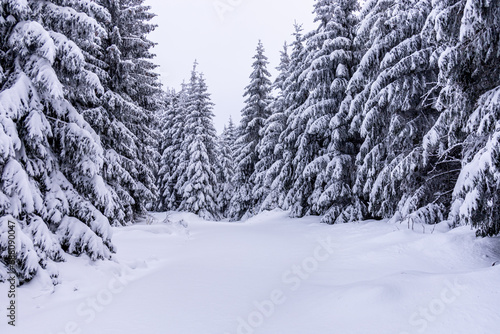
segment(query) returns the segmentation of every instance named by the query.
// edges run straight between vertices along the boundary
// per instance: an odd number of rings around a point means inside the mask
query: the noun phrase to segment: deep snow
[[[114,261],[93,263],[86,257],[74,258],[68,256],[68,261],[59,265],[61,284],[54,288],[44,276],[19,289],[17,327],[13,330],[4,319],[0,325],[0,333],[53,334],[57,333],[124,334],[390,334],[424,333],[457,334],[492,334],[500,332],[500,265],[492,266],[500,257],[500,238],[477,239],[469,226],[448,231],[446,226],[429,227],[415,226],[414,232],[402,224],[386,222],[368,222],[330,226],[319,224],[319,218],[289,219],[286,212],[275,211],[264,213],[243,223],[220,223],[204,221],[191,214],[175,213],[170,216],[173,223],[183,219],[188,226],[161,223],[166,214],[155,214],[153,223],[114,229],[114,242],[118,249]],[[2,306],[6,304],[6,284],[1,284],[0,291]]]

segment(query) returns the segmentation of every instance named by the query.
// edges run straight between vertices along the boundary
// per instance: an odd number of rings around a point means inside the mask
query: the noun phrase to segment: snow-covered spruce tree
[[[448,2],[441,9],[440,14],[447,20],[456,23],[440,26],[436,25],[436,33],[446,44],[447,48],[440,56],[440,82],[443,86],[438,102],[443,111],[437,123],[427,138],[426,152],[436,154],[440,157],[446,157],[456,148],[461,153],[454,153],[457,158],[462,157],[462,167],[454,185],[450,216],[451,224],[469,224],[478,228],[477,234],[481,236],[492,236],[500,233],[500,30],[500,3],[496,1],[479,1],[472,0]],[[447,143],[438,136],[444,131],[448,133]]]
[[[428,223],[441,221],[446,214],[451,209],[450,219],[455,224],[459,220],[456,209],[460,207],[458,200],[452,208],[452,198],[458,177],[462,169],[466,136],[466,130],[467,119],[471,114],[478,98],[485,90],[480,88],[479,79],[474,84],[465,73],[469,71],[479,73],[483,70],[483,65],[476,64],[474,68],[471,63],[462,58],[464,54],[456,48],[460,43],[461,22],[465,6],[465,1],[458,0],[432,2],[432,10],[428,16],[427,21],[421,33],[422,43],[426,44],[432,53],[430,57],[432,63],[437,63],[439,68],[438,84],[434,89],[433,95],[438,94],[437,98],[431,98],[427,104],[432,104],[433,108],[439,112],[435,121],[431,128],[424,127],[420,130],[425,133],[421,148],[416,148],[411,154],[411,159],[406,159],[407,164],[400,163],[393,173],[396,178],[410,180],[414,180],[415,186],[404,189],[405,193],[399,205],[397,215],[401,215],[400,220],[406,218]],[[460,48],[466,49],[463,44]]]
[[[123,132],[124,126],[116,123],[106,109],[102,107],[103,101],[107,101],[106,94],[99,94],[98,98],[88,96],[86,86],[82,85],[68,90],[67,95],[68,100],[92,127],[99,136],[104,150],[103,175],[104,179],[111,187],[115,205],[106,207],[97,207],[107,216],[111,223],[115,225],[132,220],[133,216],[132,204],[133,200],[110,175],[115,175],[128,183],[135,182],[125,171],[123,164],[116,156],[116,152],[106,149],[110,143],[118,143],[127,147],[134,147],[134,139]],[[64,5],[66,10],[78,19],[80,11],[91,18],[91,23],[99,28],[98,43],[89,39],[87,35],[78,33],[62,18],[60,14],[50,16],[43,14],[55,6],[49,2],[38,2],[32,6],[33,13],[37,15],[37,20],[50,30],[57,31],[67,36],[80,48],[85,59],[85,67],[97,77],[101,83],[105,83],[107,78],[105,70],[106,66],[101,60],[107,37],[105,27],[109,24],[111,17],[107,9],[91,1],[76,2],[72,1],[59,1]],[[84,30],[89,23],[79,20]],[[107,133],[112,133],[112,138],[107,137]]]
[[[357,0],[317,0],[314,11],[316,16],[315,21],[319,24],[318,28],[307,36],[305,51],[307,55],[305,62],[306,66],[301,74],[304,87],[309,93],[303,104],[299,107],[296,124],[300,122],[301,131],[297,136],[295,145],[298,149],[293,161],[294,183],[289,195],[289,203],[291,207],[293,216],[301,216],[309,214],[320,214],[324,212],[324,208],[317,203],[331,177],[325,172],[330,159],[328,148],[330,144],[331,134],[328,128],[330,121],[338,110],[340,104],[344,97],[346,85],[353,71],[352,39],[356,20],[354,13],[357,8]]]
[[[406,68],[407,76],[419,85],[413,88],[417,92],[420,86],[420,97],[415,96],[415,100],[420,102],[413,109],[421,113],[405,127],[411,126],[408,136],[413,141],[404,141],[406,149],[413,146],[412,150],[405,154],[401,154],[392,166],[384,170],[386,175],[379,176],[381,182],[377,182],[378,186],[373,189],[371,197],[386,196],[391,206],[395,200],[399,200],[395,218],[401,220],[407,220],[420,223],[436,223],[443,220],[449,207],[451,198],[451,188],[460,169],[460,159],[453,157],[459,150],[454,149],[446,153],[441,160],[435,152],[428,154],[429,135],[439,120],[442,109],[437,102],[442,86],[438,83],[437,74],[439,70],[439,59],[447,44],[440,33],[436,34],[436,27],[444,26],[448,29],[456,25],[457,13],[449,17],[442,15],[442,9],[447,6],[444,1],[433,2],[429,13],[429,2],[424,1],[410,4],[414,11],[419,9],[423,12],[428,12],[425,23],[420,33],[401,45],[406,47],[412,45],[417,51],[399,61],[390,75]],[[385,58],[394,57],[395,53],[391,51]],[[414,18],[419,18],[421,13],[417,13]],[[447,135],[443,132],[443,141]],[[394,49],[399,52],[400,46]],[[405,86],[411,87],[410,83]]]
[[[270,74],[267,69],[268,59],[264,54],[264,48],[261,41],[259,41],[254,58],[253,70],[250,76],[251,82],[246,88],[244,95],[246,105],[242,111],[242,119],[239,128],[239,137],[237,140],[237,150],[235,154],[235,174],[233,180],[236,190],[230,205],[230,215],[233,220],[241,220],[245,214],[252,214],[255,207],[255,199],[253,195],[253,190],[255,182],[255,166],[258,160],[258,152],[255,150],[262,137],[261,131],[266,120],[269,116],[268,106],[270,102],[271,83],[269,78]]]
[[[462,149],[465,136],[464,130],[467,116],[473,108],[474,101],[459,92],[463,89],[453,83],[449,82],[447,77],[443,75],[447,69],[442,57],[448,48],[457,43],[460,26],[460,21],[464,3],[456,0],[433,1],[431,11],[421,34],[423,40],[432,50],[431,60],[438,63],[439,71],[438,83],[435,88],[435,94],[439,95],[428,102],[439,112],[437,119],[424,136],[421,150],[416,150],[417,156],[421,155],[422,159],[414,160],[421,161],[421,165],[413,163],[405,169],[398,170],[396,176],[418,180],[418,186],[407,191],[399,206],[398,216],[402,212],[401,220],[409,212],[414,211],[407,218],[423,222],[435,222],[443,219],[443,217],[450,208],[452,199],[453,189],[461,169],[462,163]]]
[[[227,126],[225,126],[224,135],[228,144],[228,145],[232,151],[234,151],[238,137],[238,130],[232,119],[231,115],[230,117]]]
[[[156,27],[148,22],[155,16],[149,12],[150,7],[143,5],[144,0],[99,0],[98,2],[109,11],[109,21],[101,22],[107,31],[107,38],[104,40],[102,54],[95,68],[97,74],[104,72],[102,80],[106,91],[102,99],[102,106],[99,112],[108,116],[101,119],[95,116],[95,111],[84,115],[99,133],[106,149],[105,172],[105,179],[116,188],[127,214],[118,223],[125,223],[133,221],[135,215],[143,214],[146,209],[150,209],[156,198],[157,192],[155,177],[158,157],[157,149],[156,117],[158,110],[162,108],[162,97],[158,75],[154,70],[156,66],[149,60],[154,56],[151,52],[154,43],[147,39],[147,35]]]
[[[220,215],[223,217],[227,217],[230,203],[234,192],[234,187],[232,181],[234,174],[234,144],[237,138],[237,130],[231,117],[227,126],[226,125],[223,132],[218,139],[219,163],[217,179],[218,181],[218,192],[217,199]]]
[[[181,98],[182,90],[179,94],[173,90],[167,90],[164,95],[164,108],[159,113],[158,118],[159,124],[158,151],[160,155],[158,163],[158,186],[159,194],[156,206],[157,210],[162,211],[171,210],[170,198],[173,191],[173,185],[170,181],[170,178],[173,173],[174,167],[174,160],[179,151],[180,143],[176,135],[176,131],[172,131],[176,125],[175,122]],[[175,153],[170,151],[175,149]]]
[[[159,100],[156,95],[160,90],[159,74],[154,71],[157,67],[151,60],[154,56],[151,51],[155,44],[147,37],[157,26],[149,23],[156,15],[150,12],[151,7],[144,4],[145,0],[98,0],[108,9],[111,15],[111,24],[108,28],[111,48],[118,48],[120,60],[113,64],[113,73],[120,76],[111,78],[114,82],[113,86],[117,91],[122,92],[147,111],[143,117],[151,117],[151,113],[157,109]]]
[[[196,72],[196,63],[195,63],[189,85],[185,129],[185,138],[181,146],[182,151],[187,152],[188,156],[186,167],[179,179],[183,180],[182,185],[179,190],[182,200],[178,210],[191,212],[196,214],[203,218],[210,220],[219,219],[216,190],[218,186],[217,179],[218,154],[216,144],[217,136],[216,131],[213,125],[213,104],[210,99],[210,95],[207,91],[207,86],[202,74]]]
[[[0,99],[0,217],[0,249],[1,267],[7,263],[7,250],[8,222],[14,222],[17,235],[15,271],[21,283],[28,281],[38,273],[48,273],[55,283],[58,277],[52,263],[63,260],[63,251],[77,255],[86,253],[92,260],[108,258],[113,250],[109,221],[97,208],[102,208],[105,214],[111,214],[116,206],[116,197],[100,175],[103,165],[103,150],[98,136],[70,102],[79,100],[94,104],[103,90],[97,77],[86,69],[87,65],[82,51],[71,38],[65,27],[73,27],[73,32],[97,47],[103,34],[103,30],[92,17],[81,11],[70,1],[49,2],[1,0],[0,5],[0,65],[2,69]],[[81,7],[91,2],[79,1]]]
[[[394,153],[388,151],[401,149],[396,142],[392,148],[391,137],[395,140],[399,137],[401,142],[405,140],[401,134],[408,130],[401,121],[406,117],[411,119],[413,110],[407,110],[417,104],[422,90],[417,79],[413,83],[411,75],[404,76],[405,71],[411,70],[411,63],[416,64],[421,60],[417,57],[417,61],[405,59],[419,43],[411,40],[412,36],[418,34],[425,20],[425,14],[420,14],[413,10],[408,10],[415,1],[404,2],[375,0],[367,2],[361,13],[361,20],[355,39],[354,54],[360,61],[347,86],[346,95],[340,106],[338,114],[332,119],[330,125],[333,130],[332,147],[331,152],[337,156],[327,168],[334,171],[333,185],[334,189],[329,189],[323,195],[320,202],[332,196],[340,200],[329,208],[323,221],[330,223],[357,220],[368,216],[379,217],[380,211],[376,206],[381,204],[371,202],[372,188],[385,165],[394,162]],[[348,170],[356,170],[354,186],[349,179]],[[395,114],[399,107],[395,104],[406,100],[408,107],[401,106],[400,116]],[[356,153],[357,168],[353,168],[352,153]],[[386,98],[391,94],[397,95],[398,99]],[[355,194],[347,201],[341,199],[349,197],[348,193]],[[399,85],[400,92],[390,90]],[[393,133],[389,137],[387,134],[390,129]],[[419,15],[423,16],[423,21],[418,19]],[[378,109],[378,101],[383,105]],[[406,92],[411,92],[407,97]]]
[[[283,108],[286,121],[285,127],[279,137],[278,145],[282,155],[282,159],[280,169],[278,175],[272,182],[270,194],[266,201],[277,204],[279,208],[285,209],[289,208],[287,196],[294,182],[295,175],[294,170],[294,159],[297,153],[297,149],[296,145],[297,139],[304,130],[303,124],[300,120],[300,107],[307,98],[309,92],[305,87],[303,73],[305,67],[305,60],[306,54],[304,46],[304,38],[301,25],[295,24],[294,40],[291,45],[292,50],[290,56],[289,73],[283,85]]]
[[[167,124],[160,130],[164,137],[167,138],[168,144],[163,149],[159,164],[159,175],[158,179],[160,191],[159,202],[158,206],[163,210],[178,210],[182,200],[180,189],[185,181],[184,176],[184,171],[186,170],[189,153],[182,147],[186,137],[186,124],[188,108],[188,85],[183,83],[180,91],[174,99],[172,106],[167,104],[167,113],[171,113],[170,117],[171,121],[170,126]]]
[[[356,219],[359,213],[359,208],[357,209],[352,190],[356,173],[355,158],[359,150],[359,133],[355,131],[350,131],[350,103],[353,94],[357,93],[357,88],[350,85],[352,75],[360,61],[364,48],[359,45],[354,45],[355,32],[359,19],[353,12],[358,9],[357,4],[352,1],[339,2],[340,7],[334,6],[332,10],[333,16],[331,22],[338,21],[342,23],[344,37],[339,40],[347,43],[340,49],[333,52],[344,57],[346,76],[342,77],[337,73],[336,84],[330,88],[336,88],[337,106],[325,130],[330,137],[330,142],[325,154],[317,162],[328,163],[323,170],[318,181],[325,184],[318,183],[315,188],[314,197],[320,196],[314,203],[313,211],[322,214],[322,222],[330,224],[347,222]],[[345,16],[338,17],[338,13]]]
[[[468,126],[469,137],[466,143],[466,158],[454,189],[452,209],[450,217],[454,225],[463,224],[469,224],[477,228],[477,236],[492,236],[500,234],[500,82],[497,82],[498,86],[484,94],[480,99],[477,108],[469,119]]]
[[[360,131],[363,141],[357,158],[358,170],[354,191],[368,206],[368,217],[385,218],[391,217],[397,212],[400,201],[400,210],[404,218],[419,208],[412,197],[406,195],[422,185],[423,181],[416,169],[423,164],[421,145],[424,135],[434,123],[438,114],[430,102],[435,98],[435,83],[437,79],[437,61],[431,58],[434,48],[422,39],[421,33],[431,9],[431,2],[427,0],[413,0],[404,2],[378,1],[365,15],[361,23],[357,38],[364,44],[369,40],[373,41],[366,52],[358,68],[358,72],[367,73],[364,90],[352,106],[360,117]],[[438,206],[427,207],[439,221]]]
[[[285,43],[280,59],[280,64],[277,68],[279,73],[272,86],[275,91],[276,95],[268,107],[270,115],[265,122],[263,129],[261,130],[262,138],[256,149],[259,155],[259,159],[255,168],[255,179],[254,194],[256,211],[271,210],[278,207],[278,201],[279,195],[276,188],[272,186],[282,168],[283,158],[283,147],[279,142],[279,137],[284,130],[286,125],[285,107],[283,91],[285,82],[289,75],[290,58],[288,54],[288,45]]]

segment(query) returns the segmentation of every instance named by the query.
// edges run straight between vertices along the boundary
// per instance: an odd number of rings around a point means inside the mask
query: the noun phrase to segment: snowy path
[[[379,222],[329,226],[319,224],[317,217],[294,220],[286,218],[286,213],[274,212],[258,216],[243,224],[204,222],[191,215],[175,214],[175,220],[182,218],[189,222],[189,236],[181,232],[170,234],[170,227],[161,224],[134,226],[115,230],[114,241],[119,250],[116,257],[120,263],[102,262],[94,265],[84,258],[72,259],[61,266],[61,283],[54,291],[41,278],[20,290],[18,326],[15,331],[1,324],[0,333],[17,333],[58,334],[62,333],[121,334],[343,334],[463,333],[497,334],[500,322],[500,266],[491,266],[499,257],[499,239],[477,239],[467,227],[444,233],[441,226],[432,234],[406,230],[405,226]]]

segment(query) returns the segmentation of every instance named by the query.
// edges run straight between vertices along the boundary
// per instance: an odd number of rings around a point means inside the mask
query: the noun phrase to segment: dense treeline
[[[361,10],[356,0],[317,0],[314,9],[317,29],[304,34],[300,26],[296,26],[292,43],[283,49],[278,78],[271,84],[262,43],[258,45],[249,85],[245,91],[246,103],[239,126],[229,125],[219,142],[218,165],[225,165],[218,179],[200,196],[218,200],[218,214],[235,221],[275,207],[291,211],[291,216],[320,215],[329,224],[367,219],[391,218],[414,223],[435,223],[447,220],[451,226],[470,224],[478,228],[478,236],[497,235],[500,231],[500,7],[499,1],[453,0],[368,0]],[[188,195],[177,185],[161,195],[168,198],[174,192],[180,199]],[[186,209],[171,201],[164,209]],[[212,195],[212,189],[222,189],[220,198]],[[170,129],[183,129],[174,122]],[[178,139],[173,130],[168,135]],[[161,168],[171,168],[170,161]]]

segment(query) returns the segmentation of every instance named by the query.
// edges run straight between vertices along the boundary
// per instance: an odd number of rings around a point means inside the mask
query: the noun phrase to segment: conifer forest
[[[253,57],[248,57],[248,81],[242,93],[245,107],[228,120],[221,134],[213,124],[217,110],[201,59],[196,60],[179,89],[162,85],[153,48],[162,41],[152,41],[148,35],[157,28],[154,9],[141,0],[0,0],[0,282],[8,283],[9,274],[15,274],[19,286],[35,284],[37,278],[48,278],[54,287],[65,282],[60,266],[74,258],[86,258],[91,263],[112,263],[119,252],[114,236],[163,212],[192,214],[205,223],[240,225],[269,213],[284,212],[283,219],[313,219],[324,231],[366,221],[428,232],[437,229],[472,231],[474,238],[466,242],[489,242],[500,257],[500,5],[499,0],[337,0],[313,0],[314,30],[307,31],[299,22],[290,27],[276,65],[270,63],[264,41],[241,40],[256,47]],[[239,334],[261,333],[249,318],[237,329]],[[460,256],[474,255],[472,248],[463,249]],[[16,233],[15,247],[9,241],[9,233]],[[275,334],[300,332],[274,330]],[[188,330],[175,333],[199,334]]]

